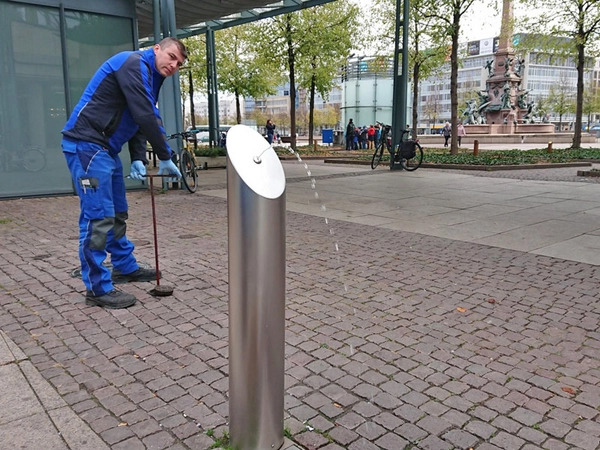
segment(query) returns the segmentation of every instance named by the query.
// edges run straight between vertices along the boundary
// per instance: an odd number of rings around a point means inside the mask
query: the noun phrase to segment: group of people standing
[[[380,137],[381,133],[379,124],[360,127],[355,126],[351,117],[346,127],[346,132],[345,136],[346,140],[346,150],[374,149],[375,144]]]
[[[440,130],[440,134],[444,136],[444,147],[448,147],[448,142],[451,135],[451,124],[448,122],[446,122],[444,127]],[[462,122],[459,122],[457,128],[457,136],[458,146],[462,145],[461,144],[462,137],[466,135],[466,131],[464,126]]]

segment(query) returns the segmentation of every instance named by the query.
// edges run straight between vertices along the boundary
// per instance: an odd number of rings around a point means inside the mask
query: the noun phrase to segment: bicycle
[[[21,152],[17,152],[9,150],[2,145],[3,143],[0,138],[0,166],[1,170],[6,172],[16,170],[22,170],[30,172],[38,172],[42,170],[46,167],[46,157],[44,152],[38,147],[30,147],[26,148]]]
[[[391,155],[391,148],[392,144],[391,139],[391,125],[386,125],[380,122],[376,122],[381,126],[381,135],[376,144],[374,153],[372,159],[371,164],[371,168],[374,170],[379,164],[383,156],[383,151],[385,147]]]
[[[423,150],[418,141],[413,139],[403,140],[404,134],[409,134],[410,130],[402,130],[401,142],[398,147],[398,151],[394,153],[394,158],[393,163],[399,163],[404,170],[413,171],[417,169],[421,166],[423,159]],[[392,156],[392,151],[391,126],[377,122],[382,128],[381,136],[378,142],[373,155],[371,163],[372,169],[375,169],[379,164],[383,156],[384,146]]]
[[[196,192],[198,176],[197,171],[203,169],[202,165],[198,165],[194,152],[189,150],[189,143],[188,139],[193,138],[198,132],[198,130],[191,130],[172,134],[167,136],[168,140],[180,137],[183,139],[183,147],[179,155],[179,166],[182,176],[182,181],[186,188],[191,193]]]

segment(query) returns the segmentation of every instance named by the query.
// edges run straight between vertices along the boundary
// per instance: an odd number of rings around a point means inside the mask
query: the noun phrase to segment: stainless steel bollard
[[[283,443],[285,309],[285,175],[279,159],[270,145],[259,133],[244,125],[236,125],[229,130],[227,137],[228,164],[227,169],[229,278],[229,418],[230,444],[237,450],[267,450],[280,448]]]

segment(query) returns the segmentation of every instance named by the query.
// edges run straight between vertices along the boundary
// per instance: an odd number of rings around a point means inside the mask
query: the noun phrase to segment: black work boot
[[[123,274],[117,270],[113,270],[112,275],[112,281],[117,284],[131,282],[135,282],[156,281],[156,270],[151,268],[144,268],[140,267],[136,270],[128,274]],[[159,279],[161,276],[160,271],[159,273]]]
[[[135,296],[131,294],[115,289],[102,295],[94,296],[92,292],[88,290],[86,292],[86,296],[85,301],[87,305],[94,306],[99,306],[111,309],[119,309],[129,307],[135,304],[137,300]]]

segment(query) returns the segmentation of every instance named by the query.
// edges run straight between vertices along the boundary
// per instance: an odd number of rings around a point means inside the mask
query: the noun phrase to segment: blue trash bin
[[[323,129],[322,132],[322,143],[327,144],[333,144],[333,129]]]

